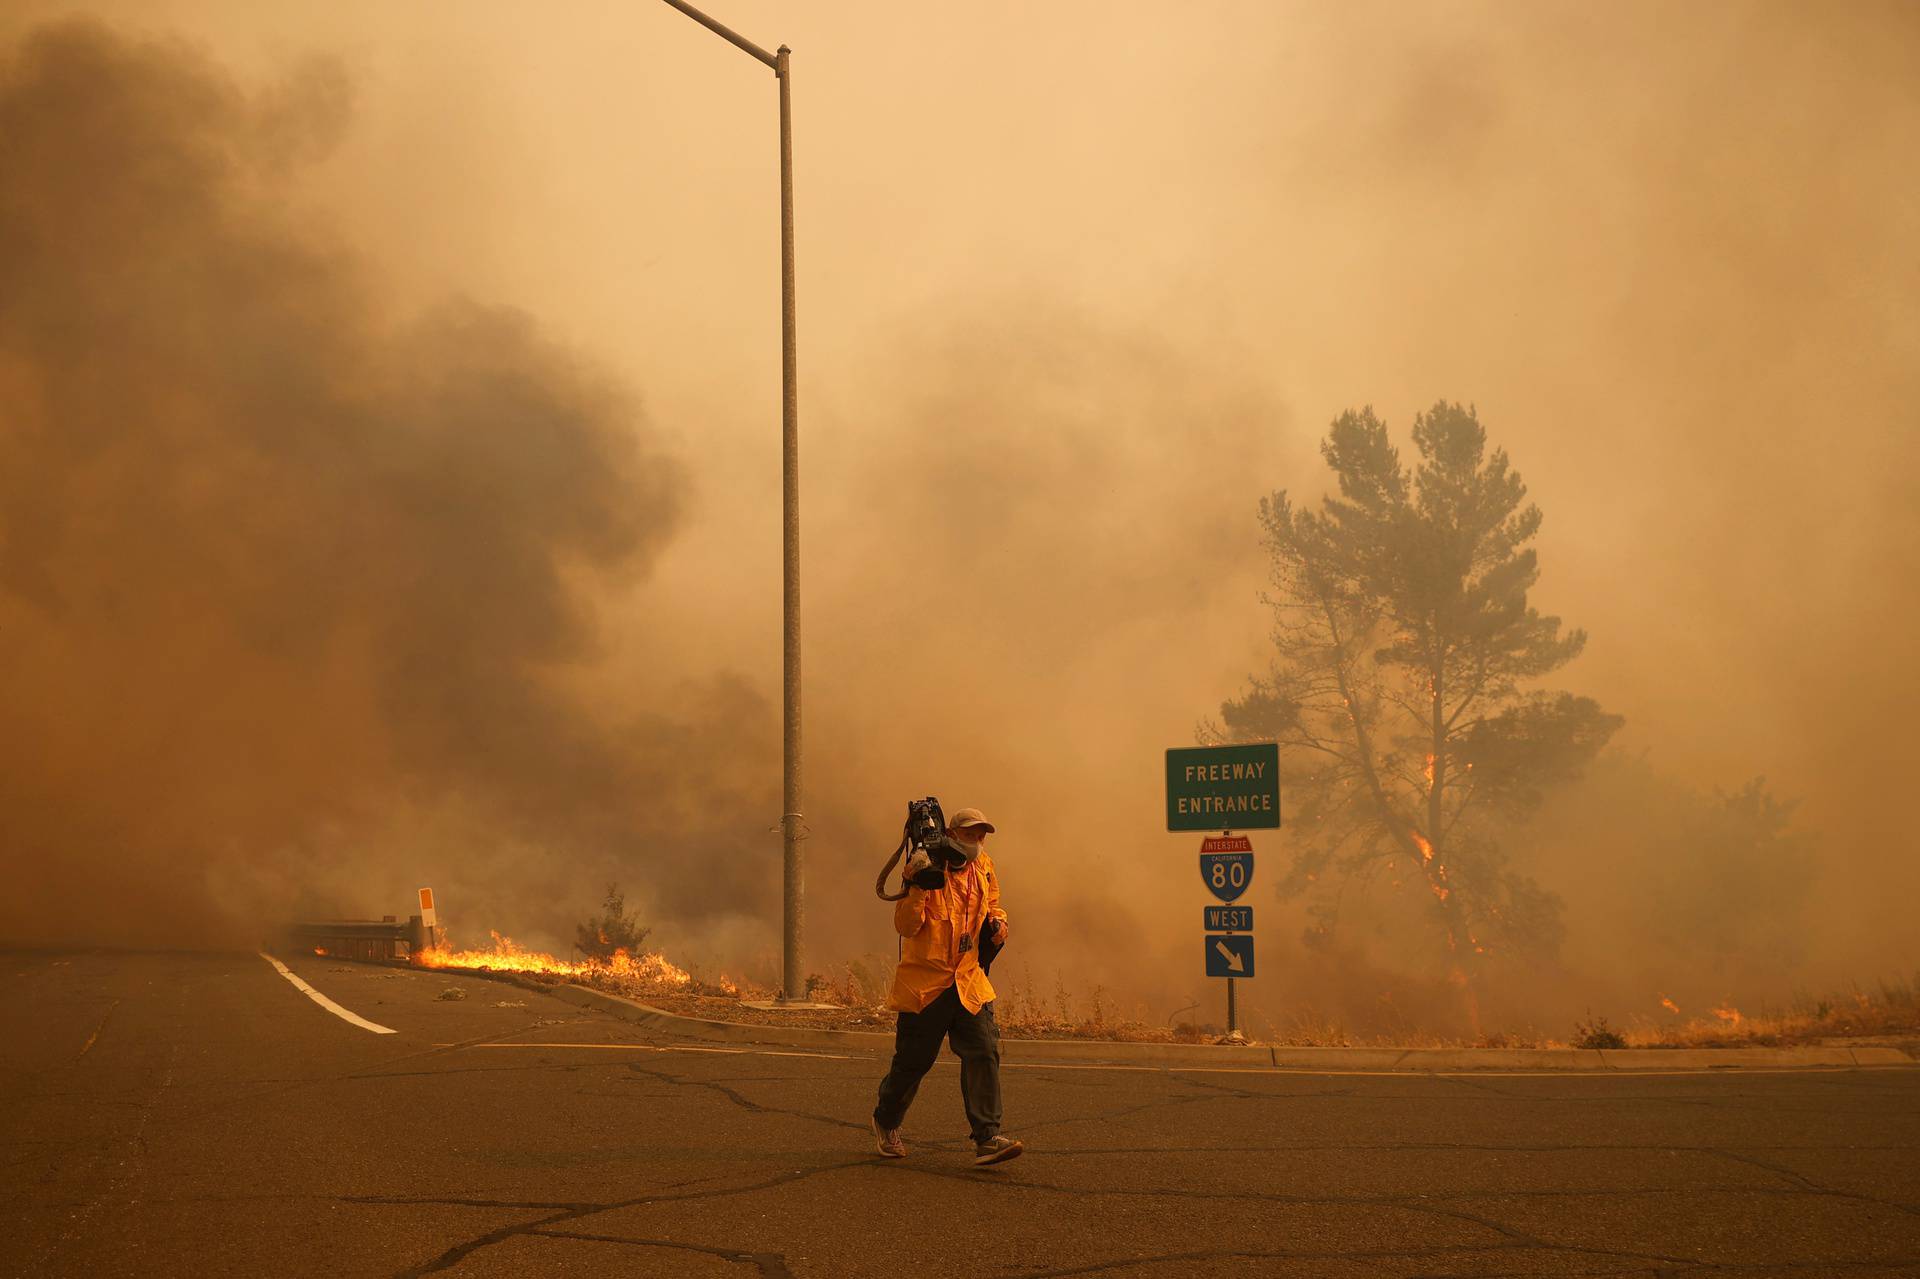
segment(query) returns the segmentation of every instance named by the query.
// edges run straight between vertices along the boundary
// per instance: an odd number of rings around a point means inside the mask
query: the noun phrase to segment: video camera
[[[902,877],[907,884],[925,889],[936,890],[944,886],[947,872],[963,868],[976,854],[978,846],[968,846],[952,839],[947,833],[946,820],[937,798],[929,796],[925,799],[910,801],[903,833],[903,843],[909,850]]]

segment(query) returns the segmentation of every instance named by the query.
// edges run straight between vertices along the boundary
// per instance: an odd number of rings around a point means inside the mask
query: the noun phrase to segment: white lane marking
[[[350,1023],[377,1034],[394,1034],[394,1030],[367,1020],[336,1003],[303,981],[278,959],[263,952],[258,953],[295,987],[323,1008]]]

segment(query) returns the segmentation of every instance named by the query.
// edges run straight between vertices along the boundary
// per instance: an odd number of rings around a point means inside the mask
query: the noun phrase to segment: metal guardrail
[[[433,944],[436,940],[417,914],[403,922],[393,915],[377,921],[362,920],[300,921],[287,925],[284,936],[285,943],[291,951],[364,962],[407,962],[415,954]]]

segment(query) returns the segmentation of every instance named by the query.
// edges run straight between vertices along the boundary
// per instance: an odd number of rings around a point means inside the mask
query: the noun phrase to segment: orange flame
[[[1729,1004],[1722,1007],[1715,1007],[1712,1011],[1717,1018],[1734,1026],[1738,1026],[1744,1019],[1740,1011]]]
[[[1680,1010],[1676,1003],[1663,994],[1660,997],[1660,1002],[1662,1006],[1672,1013],[1679,1014]]]
[[[1447,869],[1444,863],[1435,862],[1435,852],[1429,840],[1418,831],[1410,828],[1408,833],[1418,849],[1424,866],[1429,867],[1428,886],[1439,902],[1446,903],[1452,894],[1447,882]]]
[[[633,979],[657,985],[678,987],[690,984],[692,976],[657,953],[646,953],[636,957],[621,948],[609,959],[593,957],[578,962],[562,961],[549,954],[524,949],[495,931],[493,950],[454,950],[445,946],[424,948],[414,954],[414,964],[435,969],[462,969],[538,973],[571,977],[603,975]]]
[[[1424,776],[1428,790],[1431,791],[1434,785],[1436,768],[1436,754],[1428,753],[1425,758]]]

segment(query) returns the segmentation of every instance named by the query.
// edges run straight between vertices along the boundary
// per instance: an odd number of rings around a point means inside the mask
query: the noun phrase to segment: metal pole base
[[[1237,1026],[1237,1014],[1235,992],[1235,979],[1229,976],[1226,980],[1227,996],[1227,1012],[1228,1028],[1227,1033],[1219,1042],[1223,1044],[1244,1044],[1248,1042]]]

